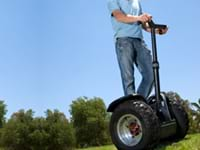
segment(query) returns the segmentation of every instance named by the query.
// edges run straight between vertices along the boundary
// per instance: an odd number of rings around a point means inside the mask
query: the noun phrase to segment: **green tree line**
[[[17,112],[13,113],[11,117],[7,120],[5,117],[7,111],[6,108],[6,104],[2,101],[0,101],[0,147],[2,147],[6,150],[71,150],[71,149],[111,144],[111,141],[108,128],[109,124],[110,114],[106,112],[106,107],[103,99],[97,97],[91,98],[84,97],[80,97],[74,100],[73,100],[70,106],[70,110],[71,118],[67,119],[65,115],[57,110],[47,110],[45,113],[45,117],[34,117],[34,111],[30,109],[26,111],[22,109]],[[180,101],[186,110],[188,114],[190,120],[190,124],[189,133],[200,133],[200,100],[196,103],[191,103],[187,100],[182,99],[177,93],[173,92],[168,92],[167,95],[172,99]]]

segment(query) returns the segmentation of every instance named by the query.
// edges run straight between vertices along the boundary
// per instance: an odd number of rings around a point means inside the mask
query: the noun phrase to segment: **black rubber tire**
[[[132,101],[128,101],[121,104],[115,109],[111,117],[110,126],[111,140],[112,138],[113,143],[118,149],[119,150],[142,150],[147,148],[150,149],[159,139],[159,133],[160,127],[158,119],[155,113],[150,106],[145,103],[142,101],[138,101],[130,100]],[[117,124],[120,118],[124,116],[125,115],[133,115],[137,117],[141,123],[142,129],[142,137],[140,141],[135,145],[131,146],[127,145],[121,140],[120,139],[117,132]]]
[[[174,135],[174,139],[178,140],[183,139],[186,135],[188,131],[189,127],[189,121],[187,113],[179,101],[175,100],[169,100],[169,109],[171,113],[172,117],[176,119],[177,127],[177,131],[175,137]]]

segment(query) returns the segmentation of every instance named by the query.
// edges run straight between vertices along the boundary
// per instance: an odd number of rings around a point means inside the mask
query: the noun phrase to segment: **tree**
[[[69,123],[64,114],[56,110],[54,112],[47,109],[46,118],[40,117],[34,118],[33,115],[34,114],[32,110],[24,111],[25,110],[21,110],[18,112],[14,113],[2,129],[0,141],[1,141],[1,146],[5,147],[6,150],[69,150],[73,148],[75,144],[75,141],[73,129],[71,124]]]
[[[5,117],[4,117],[7,111],[6,108],[6,106],[3,101],[0,101],[0,129],[2,127],[5,122]]]
[[[87,97],[81,97],[72,102],[70,112],[72,116],[72,118],[71,118],[75,131],[76,138],[77,140],[77,145],[81,147],[94,146],[103,145],[108,143],[109,141],[109,136],[107,130],[108,125],[107,118],[107,114],[105,105],[102,99],[96,97],[92,99],[88,99]]]
[[[49,133],[50,137],[49,136],[48,150],[68,150],[73,148],[75,144],[75,137],[73,128],[71,124],[66,118],[65,115],[57,110],[54,110],[54,112],[50,111],[52,110],[47,110],[46,115],[46,120],[48,128],[48,130],[47,132]]]
[[[2,130],[1,137],[1,144],[5,147],[10,150],[14,149],[17,150],[31,150],[29,144],[29,138],[28,136],[30,132],[29,127],[30,124],[33,119],[33,111],[31,110],[29,110],[25,112],[24,110],[20,110],[19,112],[13,114],[6,124]]]
[[[41,117],[36,117],[38,118],[33,119],[30,125],[29,126],[29,131],[30,131],[28,135],[30,148],[33,150],[47,150],[48,148],[49,141],[50,135],[47,131],[48,127],[47,123],[45,118]]]
[[[193,102],[194,103],[191,103],[194,108],[192,112],[192,132],[196,132],[199,133],[200,131],[200,98],[197,103]]]

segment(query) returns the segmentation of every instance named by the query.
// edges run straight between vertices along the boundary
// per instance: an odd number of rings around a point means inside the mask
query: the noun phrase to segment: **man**
[[[134,64],[136,65],[142,76],[142,80],[138,88],[137,93],[147,98],[151,91],[153,83],[153,79],[152,58],[150,52],[147,48],[143,40],[142,28],[150,33],[150,29],[147,22],[151,20],[152,16],[146,13],[142,13],[142,9],[139,0],[108,0],[108,8],[110,13],[112,25],[115,32],[115,47],[121,75],[124,92],[125,95],[127,95],[135,93],[134,70]],[[164,30],[158,31],[156,29],[156,33],[163,34],[167,32],[167,29],[162,29]]]

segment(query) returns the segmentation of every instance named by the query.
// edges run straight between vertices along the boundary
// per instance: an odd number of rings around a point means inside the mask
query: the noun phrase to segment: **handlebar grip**
[[[152,20],[148,22],[150,28],[157,29],[166,29],[167,27],[167,25],[159,24],[155,24]]]

